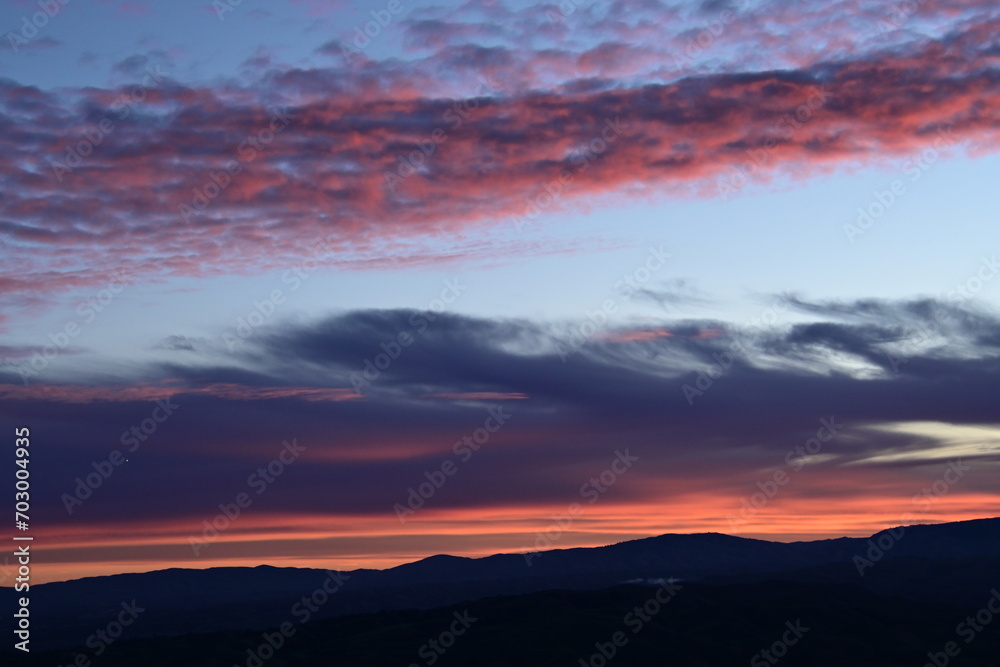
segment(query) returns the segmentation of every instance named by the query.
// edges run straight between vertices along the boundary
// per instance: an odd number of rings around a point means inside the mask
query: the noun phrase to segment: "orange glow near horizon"
[[[34,572],[33,584],[129,572],[144,572],[178,567],[194,569],[230,566],[252,567],[259,565],[346,570],[365,568],[385,569],[441,553],[469,557],[540,550],[600,546],[668,533],[686,534],[712,532],[785,542],[843,537],[863,537],[893,526],[968,520],[998,515],[983,508],[1000,508],[1000,494],[954,494],[937,499],[925,512],[896,499],[850,498],[831,506],[826,499],[799,499],[785,506],[776,501],[736,525],[726,517],[739,516],[739,499],[693,495],[665,504],[583,503],[566,529],[558,528],[554,515],[565,519],[571,509],[566,506],[520,506],[421,511],[401,526],[395,516],[261,515],[243,517],[204,546],[195,557],[190,540],[201,536],[194,521],[177,521],[154,524],[121,524],[85,527],[70,525],[39,532],[35,548],[46,555]],[[0,567],[0,585],[9,586],[14,569]]]
[[[599,546],[670,533],[687,534],[711,532],[784,542],[845,537],[865,537],[893,526],[957,521],[1000,516],[1000,493],[994,491],[995,464],[982,453],[994,451],[1000,439],[996,426],[960,426],[931,422],[905,422],[859,427],[931,439],[937,446],[882,449],[878,456],[863,458],[829,448],[830,459],[808,458],[799,469],[789,468],[779,456],[777,467],[746,466],[738,471],[722,465],[706,467],[689,476],[673,475],[657,461],[627,472],[627,482],[610,484],[600,496],[583,496],[566,479],[586,480],[597,468],[565,461],[551,477],[569,490],[560,501],[498,501],[491,504],[442,506],[443,498],[432,497],[424,506],[399,518],[388,505],[368,512],[266,512],[255,506],[231,521],[217,513],[215,528],[205,528],[214,516],[185,512],[157,521],[83,521],[71,516],[47,523],[34,532],[38,560],[31,582],[42,583],[109,574],[179,568],[273,565],[348,570],[363,568],[385,569],[438,554],[473,557],[541,550]],[[441,450],[441,439],[430,432],[385,438],[366,456],[362,446],[336,451],[341,460],[357,457],[361,460],[402,459]],[[545,429],[506,433],[505,447],[511,449],[544,441]],[[954,483],[944,484],[951,457],[967,461],[968,473]],[[0,562],[0,586],[11,586],[17,568]],[[785,470],[788,480],[778,491],[771,481],[777,470]],[[920,496],[939,482],[945,486],[933,498]],[[769,498],[764,492],[770,483],[775,490]],[[552,436],[566,434],[551,426]]]

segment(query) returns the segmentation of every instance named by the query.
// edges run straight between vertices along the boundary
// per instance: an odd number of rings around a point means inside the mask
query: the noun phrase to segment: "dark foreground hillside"
[[[275,633],[231,632],[117,642],[97,658],[92,650],[80,650],[100,667],[230,667],[234,665],[281,667],[361,667],[429,665],[464,667],[599,666],[631,667],[660,665],[705,666],[745,665],[920,666],[931,663],[927,653],[936,654],[936,666],[1000,666],[1000,616],[977,632],[959,632],[957,626],[978,609],[877,595],[855,586],[773,582],[715,585],[687,583],[671,586],[621,586],[599,591],[551,591],[518,596],[488,598],[432,610],[390,611],[311,622],[293,627],[294,634],[278,643]],[[55,666],[73,664],[74,651],[19,656],[15,664]],[[272,653],[265,645],[264,633],[282,646]],[[943,652],[950,641],[957,656],[948,656]],[[601,650],[613,657],[605,663]],[[984,606],[990,593],[983,590]]]

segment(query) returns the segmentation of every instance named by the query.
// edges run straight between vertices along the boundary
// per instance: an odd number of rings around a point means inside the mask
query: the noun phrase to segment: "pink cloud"
[[[981,152],[997,149],[1000,93],[993,79],[989,37],[1000,32],[1000,19],[968,26],[945,39],[784,72],[704,75],[664,84],[606,80],[521,92],[516,74],[526,64],[556,70],[575,67],[569,53],[551,49],[528,50],[500,68],[495,90],[458,98],[429,95],[450,85],[431,76],[430,68],[456,57],[448,49],[416,64],[369,62],[356,68],[271,71],[254,87],[186,87],[164,80],[126,118],[119,118],[121,90],[45,91],[9,83],[0,89],[0,105],[21,118],[22,137],[0,139],[0,182],[8,194],[0,234],[12,247],[29,248],[0,277],[0,291],[12,306],[34,305],[69,290],[98,286],[111,267],[125,266],[143,280],[255,272],[292,266],[321,246],[333,265],[356,269],[386,265],[385,245],[400,239],[440,240],[490,228],[519,229],[542,209],[553,211],[613,199],[626,190],[684,196],[716,196],[732,174],[751,168],[761,184],[780,174],[803,176],[884,160],[930,146],[944,133],[952,144],[974,143]],[[79,105],[99,105],[115,127],[97,146],[88,146],[85,134],[94,127],[77,116]],[[260,103],[261,91],[287,102],[287,113]],[[468,51],[489,69],[495,52]],[[601,47],[626,59],[621,46]]]

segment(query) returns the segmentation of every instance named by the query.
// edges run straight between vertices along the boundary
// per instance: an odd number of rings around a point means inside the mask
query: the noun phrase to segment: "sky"
[[[789,3],[747,0],[501,2],[238,0],[10,0],[0,10],[0,422],[5,433],[31,429],[31,517],[41,582],[176,567],[264,564],[334,568],[388,567],[439,553],[470,556],[605,544],[666,533],[716,532],[784,541],[870,534],[889,526],[1000,515],[1000,429],[995,410],[1000,354],[995,178],[1000,166],[1000,8],[985,0]],[[10,586],[13,570],[4,562],[0,584]]]

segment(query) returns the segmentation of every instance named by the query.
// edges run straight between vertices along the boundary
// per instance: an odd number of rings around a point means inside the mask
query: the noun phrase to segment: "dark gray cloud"
[[[914,475],[915,486],[927,461],[917,457],[943,445],[940,438],[874,430],[876,425],[915,421],[965,425],[997,424],[994,397],[1000,387],[1000,359],[994,345],[974,346],[976,341],[996,339],[1000,322],[994,314],[931,301],[814,303],[799,299],[790,302],[799,310],[830,318],[751,334],[715,321],[662,322],[675,336],[613,341],[597,332],[575,348],[567,327],[409,310],[352,311],[305,323],[281,322],[263,327],[235,354],[202,350],[201,362],[182,357],[146,369],[136,384],[173,387],[176,412],[130,456],[131,462],[79,514],[79,521],[194,516],[235,494],[255,468],[277,455],[282,441],[293,437],[310,448],[292,484],[277,485],[266,501],[273,512],[385,513],[425,471],[437,468],[459,440],[481,426],[490,409],[501,408],[513,417],[434,503],[441,508],[558,502],[575,494],[580,482],[603,468],[614,449],[628,446],[645,462],[621,497],[639,499],[651,485],[668,484],[678,492],[737,491],[759,478],[760,470],[781,466],[787,452],[814,434],[822,418],[836,418],[850,435],[828,450],[831,459],[813,464],[825,474],[793,490],[802,498],[857,494],[857,487],[830,488],[834,480],[847,480],[861,469],[847,465],[889,453],[914,454],[911,459],[877,464],[894,475]],[[40,391],[34,398],[2,402],[0,423],[30,422],[44,445],[37,456],[39,494],[52,502],[39,510],[46,521],[66,520],[59,496],[121,444],[122,434],[148,417],[156,404],[150,400],[92,400],[73,404]],[[349,388],[370,361],[373,367],[356,400],[311,401],[291,388]],[[909,345],[936,313],[950,313],[940,346]],[[218,386],[290,391],[273,394],[196,391]],[[910,352],[896,370],[884,362],[887,347]],[[974,457],[991,471],[1000,457],[988,448]],[[169,337],[174,352],[188,353],[187,337]],[[89,385],[113,390],[122,383],[93,378]],[[145,506],[123,501],[141,495],[155,500]],[[978,476],[967,484],[969,491],[989,484]],[[410,345],[395,347],[403,331],[411,336]],[[684,385],[702,391],[689,401]],[[458,400],[472,391],[487,397]]]

